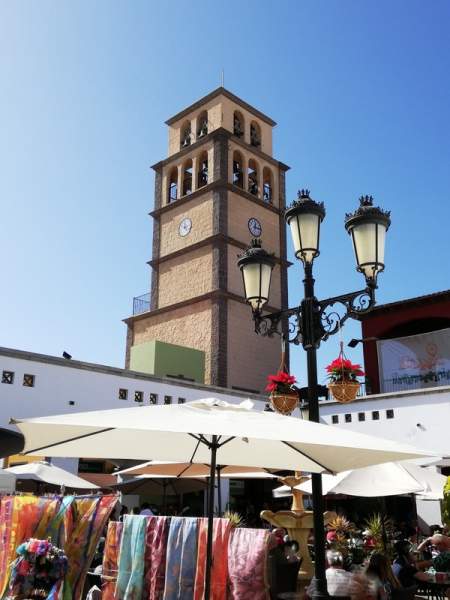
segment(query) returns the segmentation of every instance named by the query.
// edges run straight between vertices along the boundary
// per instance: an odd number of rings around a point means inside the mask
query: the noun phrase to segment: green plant
[[[355,525],[345,517],[340,515],[336,515],[328,524],[328,528],[332,531],[335,531],[336,535],[334,540],[330,546],[335,549],[342,553],[344,557],[348,554],[349,550],[348,541],[348,537],[355,529]]]
[[[225,518],[229,520],[232,527],[235,528],[242,527],[245,525],[245,521],[242,516],[238,512],[230,511],[225,511],[224,515],[223,513],[223,518]]]
[[[392,549],[388,543],[389,536],[391,538],[394,531],[394,525],[391,519],[378,513],[373,513],[365,522],[365,527],[374,542],[374,551],[384,553],[392,554]],[[383,536],[385,536],[385,540],[383,540]]]
[[[444,487],[444,498],[442,501],[442,510],[443,520],[445,525],[450,526],[450,476],[449,476]]]

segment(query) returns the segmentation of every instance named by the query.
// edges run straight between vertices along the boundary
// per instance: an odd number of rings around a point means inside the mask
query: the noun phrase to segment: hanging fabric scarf
[[[120,544],[123,526],[123,522],[115,522],[111,521],[108,526],[105,544],[102,573],[103,578],[102,593],[102,600],[116,600],[115,591],[117,578]]]
[[[80,600],[88,568],[92,561],[100,537],[106,526],[109,517],[117,502],[117,496],[110,495],[97,497],[77,497],[71,505],[73,512],[73,530],[67,534],[68,540],[64,549],[69,559],[69,570],[65,578],[64,591],[64,600]]]
[[[175,517],[171,520],[167,545],[166,576],[165,581],[164,600],[193,600],[194,593],[195,570],[197,559],[197,539],[198,523],[196,518],[189,518]]]
[[[118,600],[141,600],[143,592],[144,580],[144,564],[145,540],[147,521],[147,517],[143,516],[125,515],[119,555],[118,575],[115,594]]]
[[[211,573],[211,600],[223,600],[226,596],[228,569],[228,546],[231,529],[230,520],[221,518],[219,519],[214,519],[213,534],[213,556],[214,558]],[[197,563],[195,582],[194,595],[194,600],[202,600],[204,593],[205,572],[206,564],[207,528],[207,518],[201,518],[199,526]]]
[[[170,521],[170,517],[162,516],[153,516],[148,518],[145,547],[145,576],[143,600],[162,600],[164,592],[166,565],[167,544]]]
[[[230,600],[267,600],[269,596],[266,573],[268,546],[270,534],[268,530],[238,528],[233,530],[230,539],[228,554],[228,563],[230,587]]]

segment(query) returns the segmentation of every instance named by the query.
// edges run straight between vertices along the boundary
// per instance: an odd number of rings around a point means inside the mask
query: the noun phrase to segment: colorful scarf
[[[3,597],[9,581],[11,570],[11,565],[15,558],[17,547],[29,538],[33,536],[37,525],[46,511],[50,512],[54,505],[49,498],[41,498],[30,495],[22,495],[24,496],[6,497],[1,499],[0,544],[0,597]]]
[[[144,582],[144,565],[145,539],[147,523],[147,517],[143,516],[125,515],[122,534],[119,556],[118,575],[115,593],[118,600],[141,600],[143,592]]]
[[[173,517],[170,524],[167,546],[166,573],[165,581],[164,600],[193,600],[194,594],[195,570],[197,559],[197,537],[198,523],[196,518],[191,518]]]
[[[123,526],[123,522],[115,522],[111,521],[108,526],[107,534],[106,536],[102,570],[103,579],[102,592],[102,600],[116,600],[115,591],[118,569],[119,554],[121,538]]]
[[[269,538],[270,534],[268,530],[239,528],[233,530],[230,539],[228,554],[228,562],[230,589],[229,600],[265,600],[269,598],[266,571]]]
[[[117,502],[117,496],[88,497],[77,497],[71,504],[73,515],[73,528],[68,534],[68,540],[64,549],[69,559],[69,567],[64,586],[64,600],[80,600],[87,572],[95,553],[100,537],[106,526],[109,517]]]
[[[167,543],[170,521],[170,517],[160,516],[153,516],[148,518],[145,547],[145,576],[143,600],[162,600],[164,592],[166,564]]]
[[[211,600],[222,600],[226,597],[226,593],[228,570],[228,546],[231,529],[231,525],[228,519],[214,519],[213,532],[213,562],[211,572]],[[202,600],[204,594],[206,562],[207,536],[207,526],[208,520],[204,518],[200,520],[198,542],[197,566],[196,573],[194,593],[194,600]]]

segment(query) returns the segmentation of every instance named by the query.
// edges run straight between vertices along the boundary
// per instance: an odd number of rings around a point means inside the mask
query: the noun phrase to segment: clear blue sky
[[[333,295],[361,287],[363,281],[355,271],[351,245],[343,226],[344,213],[355,208],[359,194],[372,193],[379,205],[392,210],[392,224],[387,243],[387,270],[380,278],[379,302],[387,302],[449,288],[450,158],[450,2],[441,0],[313,1],[141,1],[125,2],[80,0],[69,2],[4,0],[0,5],[0,177],[2,281],[0,299],[0,345],[58,355],[65,349],[80,360],[123,366],[126,328],[120,320],[130,314],[132,297],[148,291],[150,274],[147,262],[151,253],[151,221],[147,214],[153,204],[153,175],[148,166],[166,156],[167,142],[164,120],[218,86],[223,67],[226,87],[277,120],[274,155],[291,166],[287,181],[289,198],[301,187],[310,187],[313,197],[327,203],[320,258],[316,262],[318,296]],[[301,274],[298,264],[290,272],[290,301],[297,304]],[[338,352],[338,339],[332,339],[320,349],[321,365]],[[346,340],[358,334],[359,326],[353,323],[345,332]],[[296,374],[304,380],[304,368],[296,367]]]

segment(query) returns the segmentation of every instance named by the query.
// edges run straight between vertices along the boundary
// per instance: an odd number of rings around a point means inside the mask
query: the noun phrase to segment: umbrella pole
[[[221,468],[219,465],[217,468],[217,478],[218,498],[218,514],[220,518],[222,515],[222,508],[221,487],[221,475],[220,477],[221,472]]]
[[[163,485],[163,514],[166,514],[166,496],[167,482],[168,481],[164,480]]]
[[[216,465],[216,458],[218,446],[219,446],[217,436],[213,434],[211,443],[209,446],[211,451],[210,472],[208,496],[209,497],[208,506],[208,517],[207,540],[206,558],[205,581],[205,591],[204,600],[210,600],[210,589],[211,579],[212,557],[213,533],[214,500]]]

